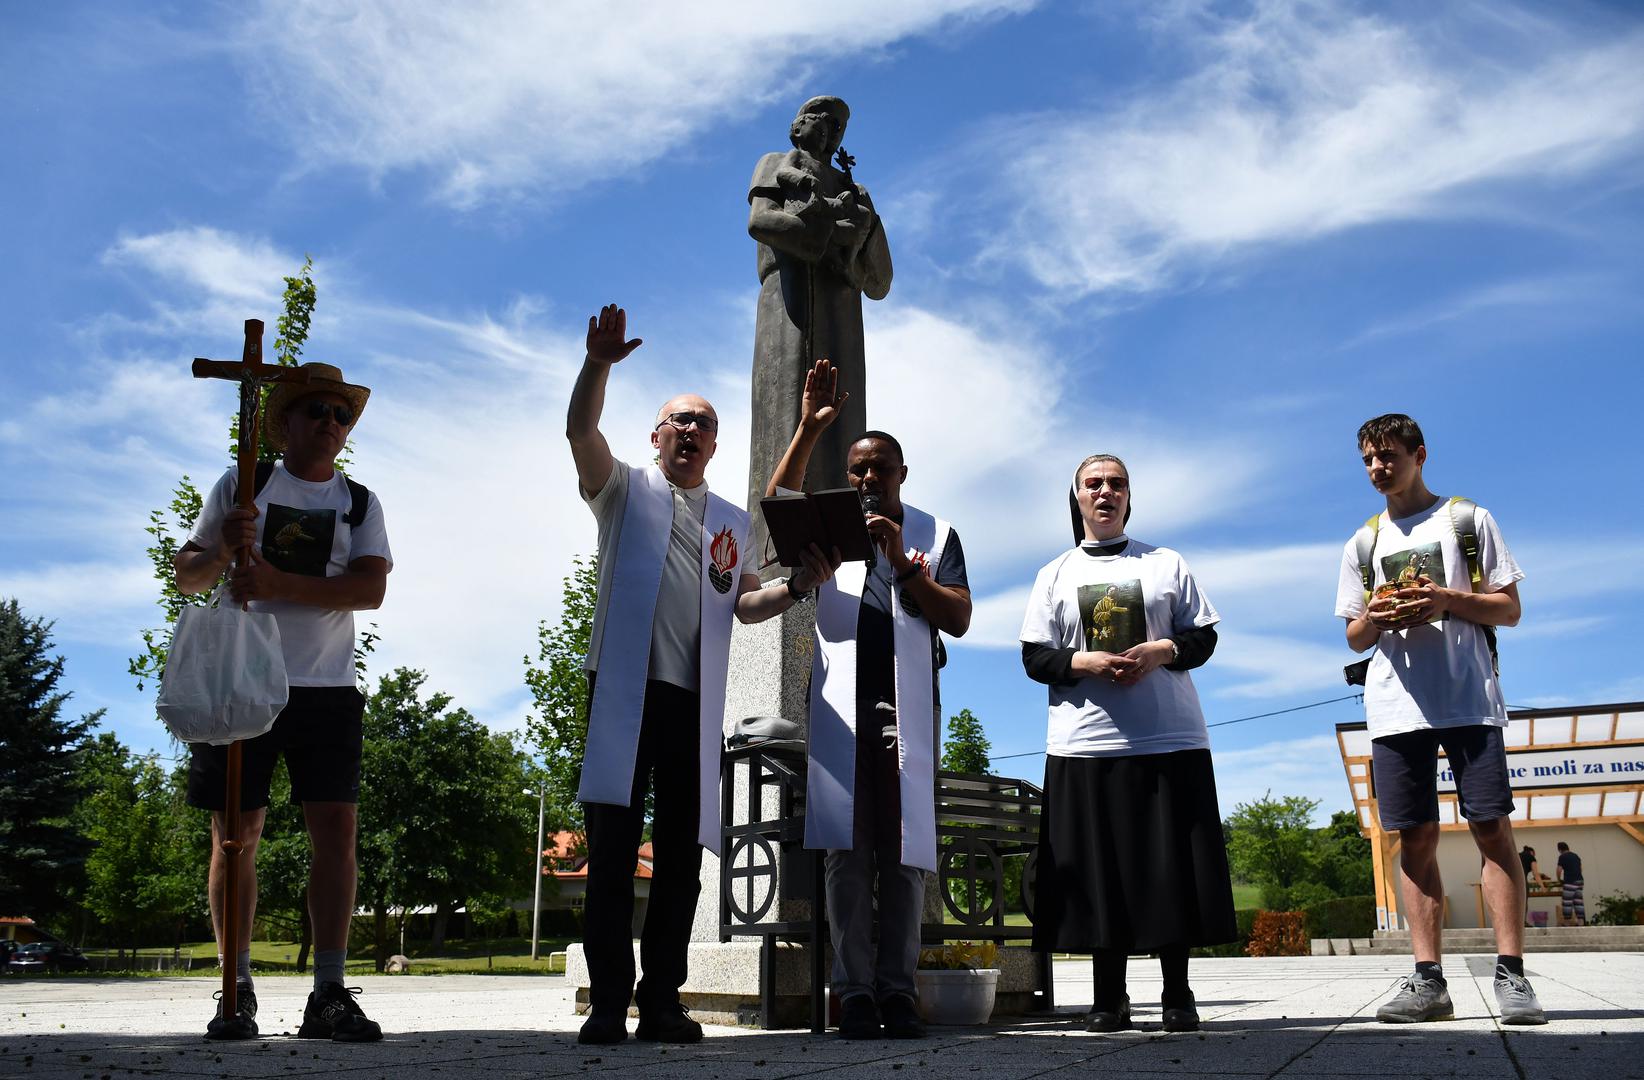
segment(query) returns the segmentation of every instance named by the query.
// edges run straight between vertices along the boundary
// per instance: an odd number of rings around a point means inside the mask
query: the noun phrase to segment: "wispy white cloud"
[[[1218,692],[1221,697],[1244,700],[1294,700],[1323,690],[1343,687],[1342,665],[1354,659],[1345,647],[1322,644],[1319,638],[1243,631],[1235,625],[1220,634],[1213,661],[1218,673],[1236,672],[1234,683]]]
[[[867,324],[868,354],[882,359],[868,370],[868,423],[896,435],[906,451],[910,470],[903,497],[936,513],[953,515],[971,565],[1013,569],[1024,590],[1036,568],[1072,543],[1066,493],[1079,460],[1098,450],[1120,454],[1129,465],[1135,490],[1135,531],[1165,533],[1213,518],[1231,505],[1236,495],[1217,479],[1215,463],[1237,456],[1258,473],[1267,456],[1254,439],[1234,434],[1187,434],[1139,409],[1105,410],[1096,415],[1075,404],[1077,384],[1095,373],[1069,369],[1051,358],[1048,348],[1011,328],[975,325],[926,309],[904,306],[888,314],[870,311]],[[999,579],[990,586],[972,570],[979,590],[992,593]]]
[[[1466,291],[1393,318],[1378,322],[1351,337],[1340,348],[1346,350],[1381,339],[1417,333],[1438,325],[1479,315],[1546,307],[1591,300],[1610,289],[1609,283],[1594,275],[1567,275],[1497,283]]]
[[[1320,804],[1315,816],[1314,825],[1325,824],[1332,811],[1352,808],[1352,800],[1334,734],[1318,734],[1231,750],[1213,749],[1219,807],[1224,818],[1239,804],[1259,800],[1269,793],[1276,797],[1296,795],[1318,800]]]
[[[1044,286],[1071,293],[1151,291],[1233,253],[1384,221],[1481,214],[1480,186],[1501,180],[1575,177],[1601,164],[1638,157],[1644,132],[1644,32],[1588,39],[1534,18],[1501,19],[1477,9],[1445,9],[1424,26],[1402,26],[1334,0],[1263,0],[1229,17],[1210,5],[1178,5],[1158,21],[1164,35],[1202,57],[1190,74],[1171,84],[1146,86],[1112,107],[1020,117],[998,124],[975,159],[1008,162],[997,200],[989,202],[990,258],[1023,265]]]
[[[141,613],[153,607],[156,595],[155,583],[147,566],[135,561],[89,560],[76,562],[58,562],[31,569],[7,568],[0,572],[0,597],[15,598],[26,613],[54,621],[53,636],[56,641],[130,648],[135,653],[140,646]]]
[[[289,254],[278,251],[268,240],[227,233],[211,227],[195,226],[138,235],[122,236],[103,253],[102,262],[108,267],[133,268],[187,288],[190,292],[234,301],[244,306],[266,308],[279,301],[281,277],[295,271]]]
[[[405,169],[429,173],[439,199],[461,208],[531,189],[551,194],[631,170],[678,150],[717,119],[743,115],[805,84],[831,60],[875,51],[907,38],[1024,9],[1032,0],[916,0],[890,5],[864,0],[842,0],[825,6],[712,2],[673,6],[634,0],[540,4],[509,0],[459,6],[377,0],[341,8],[310,0],[298,3],[265,3],[240,34],[240,54],[266,116],[307,164],[357,167],[374,178]]]

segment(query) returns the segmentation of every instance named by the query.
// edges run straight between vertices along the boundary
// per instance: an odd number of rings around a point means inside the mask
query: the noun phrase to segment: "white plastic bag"
[[[264,734],[288,701],[288,685],[278,626],[273,614],[242,611],[234,602],[219,603],[223,591],[220,586],[206,606],[184,608],[173,635],[156,705],[159,716],[175,737],[184,742],[222,745]]]

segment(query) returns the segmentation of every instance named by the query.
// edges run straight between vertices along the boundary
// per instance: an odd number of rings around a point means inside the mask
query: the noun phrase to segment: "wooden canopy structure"
[[[1644,846],[1644,702],[1510,711],[1505,741],[1515,805],[1512,819],[1516,828],[1612,826]],[[1400,929],[1396,861],[1399,837],[1381,829],[1371,766],[1371,743],[1365,722],[1337,724],[1338,745],[1363,834],[1371,841],[1379,929]],[[1459,814],[1454,782],[1442,753],[1438,761],[1441,832],[1466,831],[1467,823]]]

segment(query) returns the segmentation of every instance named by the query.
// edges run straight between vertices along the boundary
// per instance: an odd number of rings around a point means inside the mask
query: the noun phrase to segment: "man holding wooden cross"
[[[294,799],[302,804],[312,848],[308,900],[315,941],[314,988],[305,1007],[299,1037],[371,1042],[383,1037],[379,1025],[367,1019],[343,983],[349,924],[354,906],[357,870],[355,853],[364,699],[355,685],[353,611],[379,608],[392,562],[381,506],[375,495],[337,471],[334,464],[369,396],[369,389],[345,382],[339,368],[307,362],[308,382],[279,382],[269,391],[263,417],[270,444],[283,452],[283,461],[256,469],[255,509],[236,509],[239,477],[231,468],[205,498],[193,533],[174,560],[176,584],[187,595],[210,589],[228,571],[228,591],[234,601],[276,616],[290,689],[288,703],[267,733],[243,743],[237,941],[224,941],[226,747],[192,743],[188,802],[213,811],[213,846],[208,888],[220,959],[238,969],[233,1011],[225,1016],[222,1006],[207,1028],[209,1038],[255,1038],[257,1004],[250,973],[250,934],[256,903],[255,855],[269,800],[270,779],[279,754],[285,754]],[[236,561],[240,549],[249,548],[250,558]]]

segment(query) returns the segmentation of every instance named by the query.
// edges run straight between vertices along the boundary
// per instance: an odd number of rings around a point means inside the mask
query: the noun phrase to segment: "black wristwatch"
[[[794,577],[789,577],[786,582],[786,589],[788,594],[795,604],[802,603],[810,599],[813,594],[809,591],[799,591],[795,589],[796,576]]]

